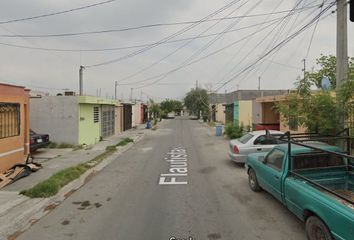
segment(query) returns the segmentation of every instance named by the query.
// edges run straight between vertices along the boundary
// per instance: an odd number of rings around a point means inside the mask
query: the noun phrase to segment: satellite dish
[[[330,90],[331,88],[331,83],[328,77],[326,76],[324,76],[321,81],[321,86],[323,90]]]

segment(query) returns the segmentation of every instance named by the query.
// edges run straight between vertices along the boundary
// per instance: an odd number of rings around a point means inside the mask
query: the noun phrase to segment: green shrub
[[[114,146],[124,146],[131,142],[134,142],[134,140],[130,138],[126,138],[122,140],[117,144]]]
[[[50,142],[48,146],[46,147],[49,148],[57,148],[57,146],[58,144],[54,142]]]
[[[109,151],[116,150],[116,146],[115,145],[111,145],[106,147],[106,151]]]
[[[231,139],[235,139],[240,138],[243,134],[244,136],[244,127],[241,123],[241,126],[235,125],[228,123],[225,127],[225,135],[226,135]]]
[[[61,149],[68,148],[74,148],[75,146],[75,145],[67,143],[61,143],[57,145],[57,148]]]

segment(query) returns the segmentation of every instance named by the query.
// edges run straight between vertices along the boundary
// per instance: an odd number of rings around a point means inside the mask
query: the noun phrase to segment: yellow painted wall
[[[298,126],[296,130],[291,130],[289,127],[288,123],[281,114],[280,117],[280,131],[285,132],[290,131],[292,133],[305,133],[307,130],[308,129],[302,126]]]
[[[242,100],[240,101],[239,102],[239,124],[243,123],[244,126],[252,126],[253,120],[252,122],[252,117],[253,113],[252,110],[252,101],[246,100]]]

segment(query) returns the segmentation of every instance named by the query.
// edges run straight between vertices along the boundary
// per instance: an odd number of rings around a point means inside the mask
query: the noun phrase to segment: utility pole
[[[337,0],[337,44],[336,53],[337,57],[336,74],[336,88],[339,89],[339,88],[343,83],[343,82],[347,80],[348,66],[348,59],[347,26],[347,4],[348,6],[347,0]]]
[[[258,80],[258,89],[260,92],[261,86],[261,78],[259,75]]]
[[[133,92],[133,88],[131,88],[130,99],[131,103],[132,102]]]
[[[306,77],[306,59],[301,60],[303,61],[303,69],[302,70],[304,74],[304,80]]]
[[[118,83],[119,82],[115,81],[115,93],[114,97],[115,96],[114,98],[116,101],[117,97],[117,89]]]
[[[198,80],[196,80],[196,91],[198,88]]]
[[[79,95],[83,95],[83,73],[84,67],[82,66],[80,66],[79,73]]]

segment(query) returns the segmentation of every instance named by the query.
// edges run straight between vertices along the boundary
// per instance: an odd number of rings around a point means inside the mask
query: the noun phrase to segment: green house
[[[90,96],[42,96],[40,97],[35,97],[30,99],[30,111],[31,129],[37,132],[49,134],[51,141],[60,143],[81,144],[91,145],[99,142],[102,138],[114,135],[117,122],[116,119],[116,109],[119,104],[117,100],[106,99]]]

